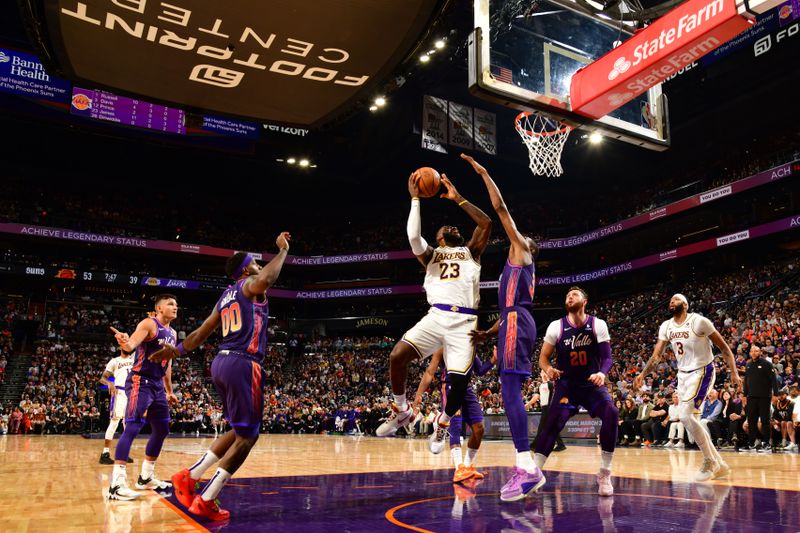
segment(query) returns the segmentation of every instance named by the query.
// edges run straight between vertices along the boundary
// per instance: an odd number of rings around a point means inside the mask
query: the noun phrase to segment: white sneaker
[[[139,490],[153,489],[156,490],[166,490],[172,488],[172,483],[160,480],[153,474],[149,479],[145,480],[140,474],[134,487]]]
[[[719,464],[712,459],[705,458],[702,467],[695,477],[695,481],[700,482],[707,481],[716,475],[720,468]]]
[[[598,491],[599,496],[613,496],[614,491],[611,482],[611,474],[610,470],[604,469],[602,467],[597,475]]]
[[[388,419],[377,428],[376,433],[377,437],[385,437],[393,435],[397,432],[397,430],[408,425],[413,419],[413,411],[407,403],[406,405],[406,409],[401,411],[396,404],[392,403],[391,406],[392,412]]]
[[[796,449],[796,445],[791,443],[789,443],[781,449],[788,451],[792,451],[795,447]]]
[[[729,465],[723,462],[719,464],[719,468],[713,475],[713,479],[716,479],[727,476],[729,475],[731,471]]]
[[[441,414],[434,420],[434,429],[433,433],[429,439],[429,449],[433,454],[437,454],[441,453],[445,446],[447,438],[449,437],[449,423],[442,423],[441,425],[439,421]]]
[[[679,442],[674,445],[674,448],[676,448],[680,449],[685,448],[685,445],[683,441],[677,441]]]
[[[663,446],[666,448],[671,448],[676,444],[671,441],[669,441]]]
[[[140,497],[140,494],[130,489],[124,479],[121,479],[117,485],[111,486],[108,490],[107,496],[109,500],[132,501]]]

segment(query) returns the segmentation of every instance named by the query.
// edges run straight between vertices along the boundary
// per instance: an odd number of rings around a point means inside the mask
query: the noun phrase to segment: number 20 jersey
[[[669,342],[677,361],[678,370],[686,372],[695,370],[705,366],[713,361],[713,354],[711,346],[710,335],[717,331],[709,319],[695,313],[689,313],[685,321],[681,324],[677,324],[673,318],[662,323],[658,336],[658,340]]]
[[[473,259],[468,247],[439,247],[433,250],[433,255],[427,266],[424,287],[429,305],[444,304],[474,309],[478,309],[479,301],[479,286],[481,265]]]
[[[243,284],[247,280],[243,279],[228,287],[223,293],[216,306],[216,310],[220,313],[222,340],[219,346],[219,351],[226,350],[247,355],[259,361],[265,357],[267,342],[268,308],[266,299],[263,303],[254,302],[243,294]]]

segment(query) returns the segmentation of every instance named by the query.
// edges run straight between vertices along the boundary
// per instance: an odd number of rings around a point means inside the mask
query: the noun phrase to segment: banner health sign
[[[0,91],[6,92],[22,96],[64,103],[68,102],[70,98],[70,83],[65,80],[49,75],[37,57],[31,54],[0,48]]]

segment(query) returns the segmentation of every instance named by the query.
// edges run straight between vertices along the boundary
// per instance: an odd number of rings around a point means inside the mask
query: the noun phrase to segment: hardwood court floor
[[[733,530],[738,531],[800,531],[800,456],[796,453],[764,454],[722,453],[733,470],[731,478],[701,485],[689,482],[703,460],[699,451],[619,448],[613,461],[615,497],[598,498],[594,477],[600,456],[596,447],[570,446],[567,451],[552,455],[545,468],[548,480],[541,493],[522,502],[501,504],[497,495],[514,461],[511,441],[484,442],[477,463],[489,473],[483,482],[453,487],[449,453],[431,456],[424,440],[315,436],[265,435],[221,496],[222,504],[232,510],[232,520],[224,526],[227,531],[404,531],[542,531],[571,529],[585,531],[638,531],[651,522],[651,531]],[[107,502],[104,497],[112,467],[97,464],[103,441],[71,436],[0,436],[0,531],[93,531],[116,532],[141,531],[206,531],[215,525],[196,521],[172,498],[165,498],[150,492],[135,502]],[[207,448],[212,439],[172,438],[166,441],[156,472],[163,479],[189,465]],[[129,479],[136,480],[147,440],[137,439],[131,454],[136,462],[129,466]]]

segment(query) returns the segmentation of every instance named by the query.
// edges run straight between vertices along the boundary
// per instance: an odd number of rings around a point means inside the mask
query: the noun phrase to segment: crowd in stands
[[[151,191],[144,192],[140,202],[133,196],[124,208],[108,200],[107,194],[97,191],[61,191],[56,195],[26,179],[23,186],[15,187],[15,194],[0,195],[0,221],[31,224],[132,238],[157,239],[261,251],[272,244],[264,241],[261,233],[256,241],[250,232],[231,232],[204,216],[188,217],[177,208],[165,209],[161,206],[169,204],[160,192],[154,199]],[[740,150],[721,155],[717,160],[688,171],[673,171],[650,184],[643,184],[634,192],[624,184],[617,185],[621,190],[607,190],[601,207],[590,194],[583,201],[585,205],[574,205],[581,213],[581,227],[576,227],[570,212],[540,201],[539,197],[527,198],[523,195],[516,195],[512,208],[518,226],[534,234],[550,237],[561,237],[603,226],[653,209],[696,193],[737,180],[768,168],[800,158],[800,151],[793,136],[772,143],[764,142],[747,153]],[[407,243],[404,232],[386,231],[382,220],[384,212],[364,214],[326,220],[323,227],[305,227],[293,229],[295,233],[303,235],[293,245],[292,254],[312,255],[407,249]],[[241,220],[244,226],[263,224],[259,214],[237,213],[237,218],[253,216],[253,221]],[[498,243],[504,238],[498,234],[493,237]],[[7,186],[12,187],[15,180],[10,179]],[[557,235],[549,234],[554,227]]]
[[[270,433],[308,433],[356,431],[371,435],[387,412],[390,393],[388,379],[389,354],[396,339],[384,336],[324,337],[294,333],[284,342],[271,342],[263,367],[267,385],[262,431]],[[689,297],[692,311],[710,317],[731,347],[742,375],[751,345],[759,345],[778,371],[779,386],[791,390],[800,380],[800,264],[794,260],[759,269],[749,269],[688,281],[679,289]],[[2,409],[0,431],[44,433],[81,433],[102,431],[108,404],[97,383],[107,360],[116,355],[112,340],[92,343],[67,342],[58,338],[39,341],[26,374],[26,385],[19,401]],[[652,352],[660,322],[668,318],[667,299],[676,288],[665,285],[627,295],[615,295],[612,299],[590,293],[589,312],[607,321],[611,331],[614,363],[608,375],[608,386],[620,409],[621,443],[651,442],[657,436],[648,414],[658,405],[669,405],[677,380],[673,362],[663,361],[641,391],[634,391],[631,383]],[[207,433],[222,429],[219,403],[210,381],[210,366],[217,347],[212,339],[189,358],[176,361],[173,368],[174,390],[180,401],[172,413],[174,432]],[[49,314],[63,332],[105,333],[110,324],[130,328],[145,310],[129,308],[101,313],[96,305],[59,302],[52,305]],[[502,398],[495,372],[472,379],[487,414],[503,413]],[[730,415],[744,401],[730,385],[729,372],[718,354],[716,389],[724,399],[722,413]],[[523,389],[529,410],[539,410],[539,377],[536,371]],[[421,411],[423,423],[440,405],[439,388],[434,386],[424,399]],[[11,354],[9,337],[0,336],[0,381]],[[720,442],[731,438],[728,417],[713,424]],[[412,392],[424,368],[424,362],[412,366],[408,380]],[[180,329],[182,337],[200,321],[187,312]],[[491,358],[491,345],[482,345],[478,351],[480,358]],[[6,321],[20,311],[14,303],[7,304]]]

